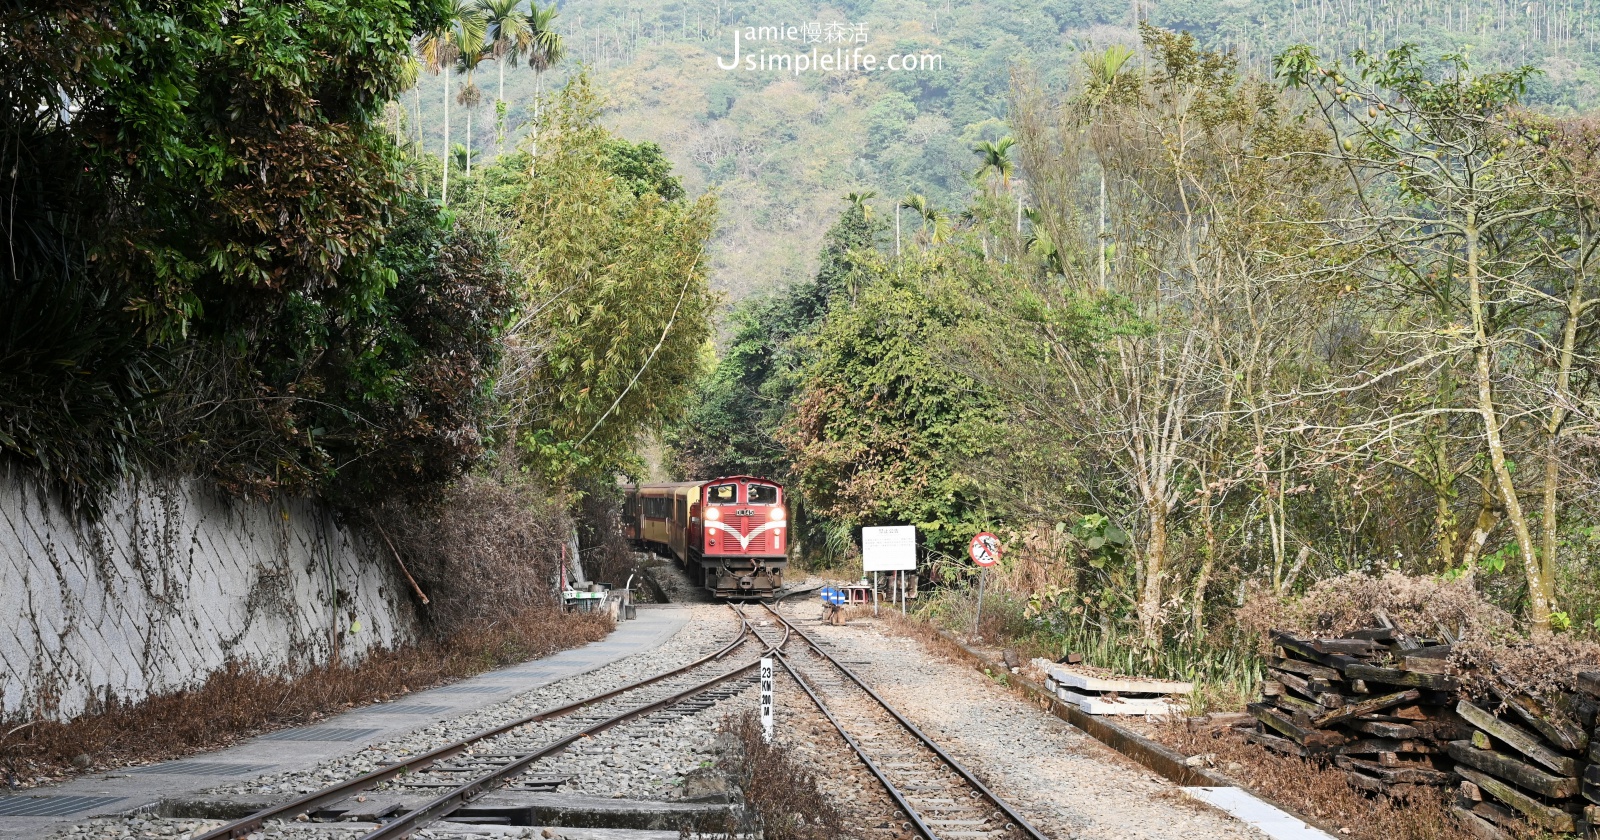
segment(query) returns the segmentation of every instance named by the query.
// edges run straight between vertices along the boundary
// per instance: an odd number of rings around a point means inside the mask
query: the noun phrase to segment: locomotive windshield
[[[773,504],[777,502],[778,491],[777,487],[751,484],[748,489],[749,499],[749,503],[754,504]]]
[[[708,501],[713,504],[733,504],[738,502],[738,487],[734,484],[723,484],[710,487],[707,495]]]

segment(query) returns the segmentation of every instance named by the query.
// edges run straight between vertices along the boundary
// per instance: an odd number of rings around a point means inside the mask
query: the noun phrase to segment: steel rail
[[[697,695],[717,685],[755,669],[759,660],[744,665],[671,696],[624,712],[561,738],[453,789],[421,806],[393,819],[364,836],[360,840],[396,840],[407,837],[424,825],[442,818],[464,806],[493,786],[520,773],[533,763],[560,751],[582,738],[588,737],[634,718],[656,711]]]
[[[360,838],[360,840],[401,840],[427,824],[443,818],[464,806],[494,786],[523,772],[526,768],[540,760],[563,750],[580,739],[602,732],[622,723],[660,710],[698,695],[722,683],[755,669],[760,663],[760,658],[674,695],[629,710],[554,741],[469,781],[390,821]],[[767,643],[762,655],[776,651],[788,642],[791,632],[786,624],[783,637],[777,645]],[[728,604],[733,612],[739,616],[743,627],[750,628],[749,619],[738,605]]]
[[[1021,829],[1034,840],[1051,840],[984,784],[962,764],[950,755],[884,699],[849,668],[821,648],[815,640],[797,626],[791,623],[770,605],[763,604],[778,621],[788,627],[816,653],[842,672],[974,789],[1000,809],[1014,825]],[[914,809],[910,808],[881,774],[874,770],[874,774],[889,788],[892,796],[905,807],[907,815],[914,818],[919,826],[924,826],[925,836],[931,840],[937,840],[937,835],[927,830]],[[834,721],[836,727],[856,749],[869,768],[873,766],[848,734]],[[794,673],[785,660],[785,667]]]
[[[739,612],[740,630],[734,640],[720,650],[687,664],[620,687],[553,708],[540,711],[470,735],[427,752],[369,772],[358,777],[317,790],[282,804],[268,807],[199,836],[194,840],[234,840],[258,829],[269,819],[290,818],[338,801],[401,775],[422,770],[433,764],[459,755],[472,745],[528,724],[563,716],[580,709],[687,672],[728,655],[748,640],[752,632],[748,618]]]
[[[818,709],[841,735],[874,777],[878,780],[894,801],[927,839],[937,840],[937,836],[923,820],[919,812],[914,808],[906,797],[878,766],[859,743],[842,725],[829,708],[804,679],[786,657],[780,654],[777,659],[795,681],[811,699]]]

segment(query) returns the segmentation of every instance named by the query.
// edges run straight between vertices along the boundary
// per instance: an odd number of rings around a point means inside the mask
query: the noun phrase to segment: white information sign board
[[[888,527],[865,527],[862,532],[862,543],[864,567],[864,572],[897,571],[916,570],[916,530],[914,526],[892,526]]]
[[[770,658],[761,658],[759,669],[760,694],[759,703],[759,714],[765,742],[771,743],[774,725],[774,660]]]

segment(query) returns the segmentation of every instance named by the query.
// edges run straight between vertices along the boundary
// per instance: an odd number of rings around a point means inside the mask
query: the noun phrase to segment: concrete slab
[[[1062,686],[1096,692],[1113,692],[1166,695],[1188,694],[1193,692],[1193,683],[1153,679],[1103,678],[1075,672],[1060,666],[1048,668],[1047,677]]]
[[[1077,706],[1089,714],[1102,716],[1113,715],[1167,715],[1181,707],[1162,699],[1142,698],[1121,698],[1114,700],[1104,696],[1084,695],[1060,688],[1057,696],[1063,701]]]
[[[1311,826],[1297,818],[1237,787],[1181,787],[1181,791],[1191,797],[1211,805],[1258,829],[1274,840],[1335,840],[1332,835]]]
[[[34,789],[18,794],[0,794],[0,840],[44,837],[58,826],[95,816],[109,816],[141,810],[158,811],[164,800],[195,795],[222,782],[236,782],[246,777],[229,773],[194,775],[184,773],[202,756],[205,761],[265,768],[251,775],[266,775],[312,767],[322,761],[429,726],[438,718],[474,711],[544,685],[592,671],[615,661],[654,649],[676,634],[688,621],[688,610],[674,605],[662,605],[652,610],[639,610],[637,620],[624,622],[604,640],[485,674],[438,689],[413,692],[399,703],[449,710],[424,714],[391,714],[383,704],[354,710],[301,729],[322,737],[332,730],[345,730],[334,734],[369,733],[350,741],[297,740],[285,730],[252,739],[226,749],[196,754],[183,760],[85,777],[60,785]],[[15,816],[5,815],[5,811],[24,812]]]

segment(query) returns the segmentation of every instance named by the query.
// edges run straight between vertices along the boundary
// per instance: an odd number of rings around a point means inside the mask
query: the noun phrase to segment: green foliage
[[[614,136],[602,142],[605,167],[628,187],[637,198],[648,192],[653,192],[665,201],[676,201],[684,197],[684,191],[678,179],[671,174],[671,163],[665,158],[659,145],[647,141],[635,144]]]
[[[821,323],[836,299],[847,303],[860,276],[860,264],[884,229],[884,222],[867,218],[864,205],[852,204],[831,227],[821,254],[817,275],[776,295],[744,302],[731,313],[730,339],[719,349],[716,369],[698,382],[690,411],[668,435],[676,471],[684,477],[703,478],[733,474],[750,474],[786,478],[790,473],[790,461],[778,433],[792,409],[805,359],[800,341]]]
[[[326,394],[304,393],[302,425],[312,427],[332,463],[334,499],[351,503],[378,498],[399,488],[438,488],[476,463],[490,443],[485,426],[493,407],[489,385],[501,358],[500,338],[514,310],[513,274],[492,234],[457,222],[413,195],[378,256],[400,279],[380,302],[321,330],[331,339],[325,347],[304,344],[304,336],[319,333],[315,327],[290,331],[282,348],[286,357],[315,361],[299,379],[321,384]]]
[[[1381,0],[1324,7],[1295,0],[1200,0],[1131,4],[1122,0],[1004,0],[979,4],[855,3],[839,6],[838,19],[868,25],[868,51],[881,56],[922,49],[943,56],[943,68],[913,73],[879,72],[853,77],[716,71],[715,56],[729,56],[731,27],[831,19],[815,5],[791,0],[767,0],[758,6],[667,4],[643,7],[618,0],[566,0],[563,19],[574,52],[617,95],[611,124],[630,136],[657,136],[692,192],[704,186],[723,187],[724,221],[719,233],[713,284],[740,299],[785,287],[808,275],[813,254],[833,217],[832,202],[838,192],[864,187],[886,198],[915,189],[946,208],[964,205],[971,195],[972,145],[1008,134],[1010,79],[1020,63],[1031,64],[1050,91],[1067,90],[1086,70],[1079,57],[1139,45],[1136,11],[1156,27],[1192,33],[1202,49],[1234,52],[1243,71],[1267,73],[1274,55],[1295,43],[1309,43],[1323,55],[1345,55],[1359,49],[1376,54],[1405,42],[1418,43],[1423,54],[1468,53],[1483,68],[1503,70],[1527,64],[1543,71],[1529,81],[1528,103],[1560,113],[1584,113],[1600,101],[1600,16],[1557,0],[1533,0],[1506,14],[1466,2],[1409,3]],[[508,98],[527,103],[533,79],[507,77]],[[438,133],[438,104],[429,100],[429,130]]]
[[[657,153],[632,145],[619,161],[619,144],[599,124],[600,104],[586,77],[580,75],[567,84],[547,115],[548,126],[508,232],[527,277],[522,293],[528,314],[512,335],[514,356],[505,386],[520,448],[536,469],[558,480],[579,474],[609,475],[627,464],[641,435],[675,419],[684,409],[691,381],[701,370],[700,350],[709,335],[708,317],[717,300],[706,284],[703,252],[716,213],[710,196],[692,202],[666,199],[660,191],[674,185]],[[652,188],[634,192],[642,182]]]
[[[460,473],[482,451],[488,375],[497,360],[496,334],[510,314],[506,267],[492,238],[454,221],[412,190],[411,170],[381,122],[383,106],[410,81],[405,65],[412,37],[441,24],[444,4],[373,0],[283,3],[205,2],[183,5],[128,2],[24,5],[0,13],[0,29],[19,35],[0,61],[0,118],[9,254],[0,287],[12,308],[0,326],[0,448],[83,503],[136,468],[210,476],[235,493],[319,490],[353,504],[375,503],[388,494],[421,493]]]
[[[983,511],[984,492],[962,466],[992,446],[991,413],[997,405],[973,380],[951,366],[947,355],[967,314],[963,291],[952,278],[972,282],[972,266],[956,254],[936,253],[895,262],[874,255],[858,268],[866,280],[848,308],[834,308],[807,348],[810,355],[791,422],[784,436],[794,462],[795,481],[814,513],[862,525],[914,524],[931,549],[952,556],[987,521]]]

